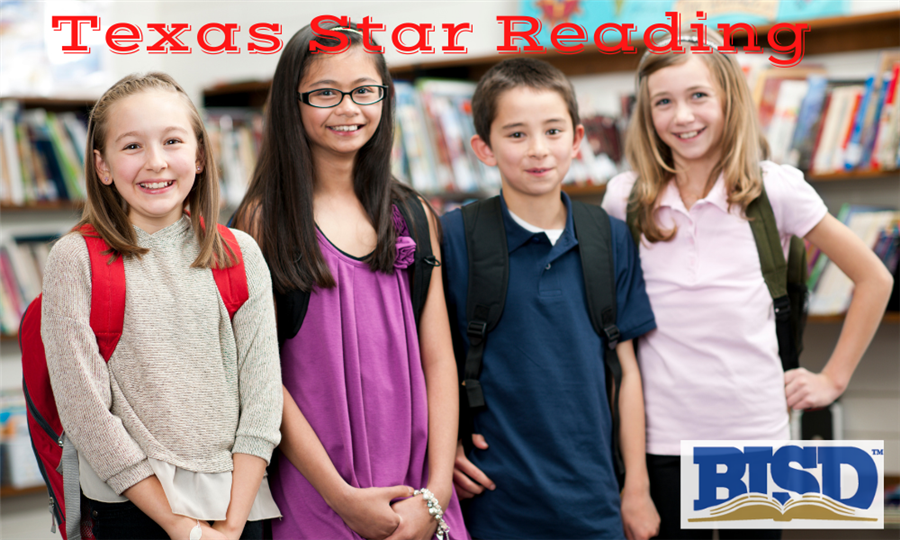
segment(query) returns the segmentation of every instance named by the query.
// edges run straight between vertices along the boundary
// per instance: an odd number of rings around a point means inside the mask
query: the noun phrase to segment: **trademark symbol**
[[[883,454],[883,449],[873,449],[872,451],[872,455],[875,456],[882,456]]]

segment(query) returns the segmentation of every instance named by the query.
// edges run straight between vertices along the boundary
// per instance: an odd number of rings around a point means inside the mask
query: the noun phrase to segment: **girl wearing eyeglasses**
[[[417,327],[412,304],[410,270],[414,252],[413,225],[405,222],[397,206],[407,203],[424,206],[435,256],[440,259],[437,222],[427,203],[391,176],[390,157],[393,138],[392,82],[383,55],[366,52],[355,24],[343,29],[328,24],[322,26],[348,38],[350,48],[339,54],[310,54],[310,41],[333,47],[338,41],[315,35],[307,25],[286,44],[275,72],[267,112],[265,137],[247,196],[236,214],[235,226],[249,232],[259,243],[271,269],[278,313],[284,389],[283,437],[271,484],[273,495],[285,517],[273,522],[273,538],[468,538],[451,482],[458,421],[457,379],[440,272],[434,270]],[[286,316],[303,317],[296,335],[286,335]],[[305,317],[295,300],[302,291],[310,294]]]

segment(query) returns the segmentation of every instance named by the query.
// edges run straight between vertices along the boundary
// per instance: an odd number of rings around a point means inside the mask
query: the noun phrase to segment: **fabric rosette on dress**
[[[396,205],[392,205],[392,218],[394,226],[397,232],[397,237],[396,244],[397,254],[394,265],[395,269],[405,269],[413,264],[415,256],[416,243],[410,236],[408,227],[399,210]]]

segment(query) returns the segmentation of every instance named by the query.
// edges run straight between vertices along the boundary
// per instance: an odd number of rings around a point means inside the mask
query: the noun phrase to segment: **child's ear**
[[[493,167],[493,166],[497,166],[497,161],[489,144],[482,139],[479,135],[473,135],[470,141],[470,143],[476,155],[485,165]]]
[[[203,169],[205,162],[205,152],[202,147],[198,149],[196,162],[194,167],[198,175],[203,171]]]
[[[584,134],[584,128],[582,124],[578,124],[575,128],[574,132],[572,157],[573,159],[577,157]]]
[[[97,174],[101,182],[106,185],[111,185],[113,181],[109,172],[109,168],[105,162],[100,151],[95,149],[94,151],[95,169]]]

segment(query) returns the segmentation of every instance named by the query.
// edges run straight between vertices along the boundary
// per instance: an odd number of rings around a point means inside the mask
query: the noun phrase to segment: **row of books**
[[[469,141],[475,134],[471,103],[476,85],[470,82],[429,79],[420,79],[415,84],[399,81],[395,83],[397,100],[395,138],[393,152],[393,174],[423,193],[486,193],[498,191],[500,185],[499,170],[485,166],[476,156]],[[622,141],[620,125],[616,118],[607,116],[594,116],[583,119],[586,133],[579,154],[573,162],[563,183],[601,184],[619,172],[622,159]]]
[[[13,335],[17,333],[21,318],[31,301],[40,294],[43,281],[43,269],[50,251],[50,242],[56,237],[52,236],[39,236],[14,239],[7,237],[0,243],[0,301],[0,332],[7,335]]]
[[[865,244],[871,248],[892,274],[896,276],[900,257],[900,211],[859,205],[844,204],[836,217],[851,229]],[[844,313],[848,308],[853,294],[853,282],[823,253],[809,244],[808,248],[809,278],[807,284],[810,291],[809,314],[814,315],[831,315]]]
[[[821,68],[807,68],[770,70],[761,74],[757,80],[754,94],[761,126],[768,139],[772,161],[789,164],[815,174],[827,174],[860,170],[892,170],[900,167],[900,99],[896,98],[900,70],[900,52],[886,52],[881,55],[876,72],[864,80],[829,79]]]
[[[73,112],[56,114],[40,109],[20,110],[15,101],[4,101],[0,106],[0,203],[20,206],[40,201],[79,200],[84,198],[84,156],[87,136],[85,122]]]
[[[414,84],[401,81],[395,83],[396,104],[394,142],[392,150],[392,173],[424,194],[482,194],[496,192],[500,186],[499,170],[484,165],[474,153],[469,142],[475,132],[470,103],[476,84],[464,81],[424,79]],[[207,126],[214,152],[218,157],[226,202],[231,206],[237,205],[243,197],[256,162],[262,137],[262,115],[257,111],[242,109],[208,109]],[[585,136],[578,158],[574,160],[565,182],[601,184],[621,170],[623,152],[622,121],[616,117],[599,115],[584,118]]]
[[[20,489],[43,485],[43,481],[37,461],[34,454],[28,432],[26,413],[26,401],[21,388],[0,391],[0,485]]]

